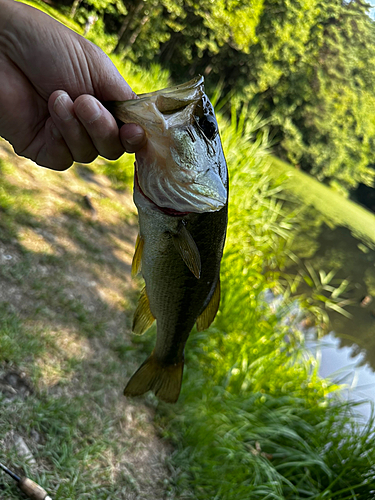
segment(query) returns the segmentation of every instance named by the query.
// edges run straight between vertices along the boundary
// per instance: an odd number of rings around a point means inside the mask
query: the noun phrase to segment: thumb
[[[109,101],[114,100],[119,101],[132,99],[136,99],[137,95],[131,88],[109,57],[98,47],[82,37],[81,43],[85,45],[83,48],[85,53],[89,71],[91,78],[91,84],[96,98],[103,101]]]

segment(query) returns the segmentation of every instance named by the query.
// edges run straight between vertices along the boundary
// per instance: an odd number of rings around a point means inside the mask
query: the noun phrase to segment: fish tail
[[[125,388],[124,393],[125,396],[138,396],[144,394],[151,389],[159,399],[169,403],[175,403],[178,399],[181,387],[184,362],[183,360],[175,364],[165,366],[160,363],[153,352],[150,356],[139,368],[133,375]]]

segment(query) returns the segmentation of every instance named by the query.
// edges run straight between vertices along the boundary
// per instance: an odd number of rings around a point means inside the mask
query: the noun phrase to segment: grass
[[[223,142],[231,172],[230,224],[222,271],[222,305],[216,321],[207,332],[193,332],[187,346],[184,380],[179,403],[173,407],[157,402],[152,395],[128,401],[121,396],[125,380],[153,348],[155,328],[139,339],[130,335],[130,322],[140,284],[130,281],[130,264],[137,230],[135,214],[128,189],[133,163],[128,155],[116,163],[99,160],[88,167],[77,166],[64,174],[45,170],[12,155],[5,143],[1,143],[0,246],[1,267],[0,382],[1,395],[0,438],[2,461],[39,481],[56,500],[169,498],[216,499],[370,499],[375,489],[374,418],[361,427],[354,404],[340,401],[339,387],[319,377],[317,360],[308,353],[297,321],[287,321],[265,304],[263,297],[266,289],[280,290],[279,269],[289,252],[294,215],[285,213],[280,202],[285,172],[277,180],[268,160],[267,139],[256,135],[257,116],[233,113],[231,124],[220,119]],[[167,75],[156,68],[146,74],[124,63],[128,81],[137,92],[159,88],[167,84]],[[10,396],[4,387],[6,375],[15,371],[33,390],[27,398],[17,388]],[[15,444],[15,435],[23,436],[37,463],[26,465]],[[1,499],[9,500],[17,496],[17,488],[5,477],[0,478]],[[89,195],[96,210],[96,217],[83,205],[83,195]]]
[[[130,266],[137,229],[134,209],[129,191],[115,191],[107,177],[78,166],[63,174],[43,169],[13,155],[4,141],[0,145],[2,195],[0,199],[1,220],[0,239],[0,318],[0,436],[1,460],[22,474],[26,473],[45,487],[54,499],[113,498],[163,498],[169,483],[167,466],[164,461],[168,444],[161,441],[153,424],[154,409],[140,401],[129,402],[121,395],[125,382],[145,355],[142,344],[133,344],[130,332],[130,322],[137,292],[130,278]],[[7,477],[0,476],[0,497],[4,500],[15,498],[18,490]],[[22,436],[36,460],[36,465],[26,464],[16,445],[16,436]],[[32,391],[26,397],[23,390],[5,381],[14,372]],[[96,211],[95,218],[83,203],[83,195],[89,196]]]
[[[275,200],[280,191],[280,185],[272,179],[265,146],[252,130],[255,119],[245,122],[239,117],[222,129],[231,171],[231,203],[227,243],[222,269],[223,296],[220,313],[213,327],[207,332],[193,333],[187,345],[187,366],[181,399],[175,411],[166,410],[162,422],[176,449],[171,463],[181,471],[176,480],[176,488],[182,498],[207,499],[277,499],[370,498],[374,489],[374,418],[362,428],[355,415],[355,406],[340,400],[338,387],[318,376],[318,364],[305,348],[298,320],[291,318],[286,322],[263,302],[263,292],[270,288],[278,290],[278,270],[287,253],[292,221]],[[228,148],[228,144],[236,144],[236,148]]]
[[[290,165],[272,156],[271,163],[272,167],[271,171],[274,176],[286,175],[285,189],[306,205],[314,207],[328,219],[336,225],[348,227],[356,236],[373,246],[375,243],[375,215],[359,205],[347,199],[342,195],[331,188],[326,186],[307,174],[294,168]]]

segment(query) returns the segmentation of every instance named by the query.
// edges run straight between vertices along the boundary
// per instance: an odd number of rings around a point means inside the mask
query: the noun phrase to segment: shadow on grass
[[[0,166],[0,360],[0,379],[5,379],[10,372],[21,375],[32,390],[26,399],[16,391],[11,399],[0,386],[0,445],[4,461],[24,472],[29,472],[43,484],[47,481],[55,499],[74,499],[89,494],[98,499],[113,498],[136,499],[142,489],[146,495],[161,499],[166,485],[153,486],[157,476],[166,477],[162,460],[157,458],[163,451],[152,424],[152,405],[145,406],[143,402],[126,400],[122,395],[125,382],[151,349],[153,333],[149,333],[142,339],[134,339],[130,327],[138,291],[130,276],[131,258],[137,231],[134,217],[111,205],[103,216],[100,203],[96,203],[97,221],[82,202],[85,189],[83,182],[71,190],[68,184],[54,191],[47,186],[23,188]],[[14,446],[14,433],[23,435],[37,461],[38,468],[26,464]],[[56,208],[53,212],[34,210],[35,199],[43,205],[46,192],[49,197],[56,196]],[[2,497],[6,500],[14,497],[14,486],[5,482]],[[137,465],[143,453],[145,460],[146,474],[142,473]],[[123,453],[127,448],[127,460],[123,462]],[[100,189],[100,179],[93,184]]]

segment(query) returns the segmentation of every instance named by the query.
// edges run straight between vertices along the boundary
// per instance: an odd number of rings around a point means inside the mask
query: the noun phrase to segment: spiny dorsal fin
[[[220,280],[219,278],[214,292],[207,307],[206,308],[197,319],[196,324],[198,332],[204,330],[210,326],[214,319],[217,313],[219,307],[220,301]]]
[[[131,273],[132,277],[136,276],[140,270],[141,268],[141,261],[144,243],[144,240],[138,233],[135,247],[135,251],[132,262],[132,266]]]
[[[166,366],[161,365],[153,352],[150,356],[139,368],[133,375],[129,381],[124,391],[124,396],[139,396],[150,390],[154,392],[157,397],[166,402],[173,403],[177,402],[181,387],[184,362],[182,360],[178,363]]]
[[[186,228],[185,225],[181,224],[180,229],[178,233],[172,235],[174,244],[176,248],[183,260],[187,266],[197,279],[201,278],[200,277],[201,269],[201,263],[200,254],[196,244],[193,238],[189,232]]]
[[[145,286],[141,292],[141,293],[137,307],[134,316],[132,330],[136,335],[141,335],[151,326],[155,319],[150,309],[149,300],[146,291]]]

